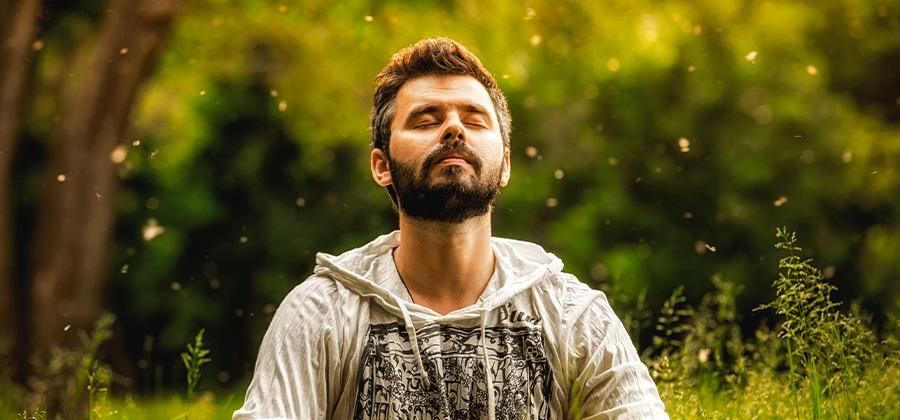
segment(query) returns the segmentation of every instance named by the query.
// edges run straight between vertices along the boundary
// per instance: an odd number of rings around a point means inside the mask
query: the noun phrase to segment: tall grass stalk
[[[814,355],[810,361],[810,387],[813,415],[813,419],[817,420],[822,417],[821,400],[821,386],[817,375],[818,369]]]
[[[792,390],[796,389],[795,384],[801,381],[808,382],[813,418],[822,418],[825,409],[823,396],[833,396],[830,410],[843,417],[850,417],[850,391],[858,385],[860,374],[870,360],[873,334],[861,321],[858,315],[839,312],[839,303],[831,300],[831,293],[837,289],[826,282],[821,271],[813,266],[811,258],[802,258],[797,254],[803,250],[797,244],[796,234],[780,227],[776,232],[777,242],[775,246],[788,254],[779,260],[779,276],[773,284],[776,292],[775,300],[756,309],[773,309],[782,319],[778,336],[787,343],[788,351],[786,356],[790,370]],[[800,377],[800,372],[805,372],[806,378]]]
[[[81,339],[84,344],[84,352],[75,376],[74,386],[69,394],[64,413],[75,413],[82,412],[85,395],[83,391],[87,391],[87,405],[88,413],[92,412],[91,402],[101,389],[105,392],[106,387],[92,386],[91,382],[93,382],[100,369],[109,369],[97,362],[97,354],[100,346],[112,336],[112,326],[116,319],[114,315],[106,312],[94,324],[94,329],[89,337],[82,335]]]
[[[203,337],[205,329],[201,329],[195,337],[193,345],[190,343],[187,344],[187,352],[180,353],[182,360],[186,369],[187,389],[188,398],[192,398],[198,383],[201,376],[200,367],[204,364],[210,362],[212,359],[208,357],[210,350],[204,348]]]
[[[787,350],[787,357],[789,368],[789,381],[792,392],[796,414],[798,420],[801,418],[799,408],[799,399],[797,393],[797,388],[793,379],[796,377],[793,357],[793,353],[790,339],[786,340]]]

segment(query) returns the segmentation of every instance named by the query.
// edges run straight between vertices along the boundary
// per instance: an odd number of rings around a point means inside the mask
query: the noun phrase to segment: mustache
[[[458,142],[446,143],[439,148],[430,153],[426,158],[422,166],[422,172],[423,176],[427,175],[431,169],[443,160],[451,155],[456,155],[467,161],[473,168],[477,174],[481,174],[481,169],[483,165],[482,161],[472,149],[464,143]]]

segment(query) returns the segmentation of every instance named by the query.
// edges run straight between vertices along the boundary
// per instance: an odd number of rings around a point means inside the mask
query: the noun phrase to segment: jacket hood
[[[481,365],[488,385],[493,383],[486,347],[486,326],[489,312],[505,303],[514,296],[550,278],[562,269],[562,262],[552,254],[546,252],[539,246],[527,242],[497,238],[491,238],[491,247],[496,259],[495,272],[490,281],[488,288],[476,304],[442,315],[429,308],[411,302],[391,291],[374,281],[385,267],[377,262],[400,243],[400,231],[396,231],[379,237],[362,247],[334,256],[323,253],[317,254],[316,275],[330,277],[361,297],[369,297],[387,311],[401,318],[407,332],[415,361],[418,365],[418,373],[426,387],[432,386],[424,365],[423,352],[417,337],[416,327],[429,322],[450,323],[465,320],[480,319],[479,347],[483,361]],[[489,420],[494,419],[495,396],[493,392],[488,392]]]
[[[529,289],[562,270],[563,264],[559,258],[533,243],[495,237],[491,239],[492,249],[496,258],[497,284],[494,290],[487,289],[479,303],[442,315],[429,308],[411,302],[373,281],[378,270],[376,260],[400,244],[400,230],[382,235],[365,245],[336,256],[325,253],[318,253],[316,257],[317,263],[314,274],[332,278],[354,293],[362,297],[370,297],[387,311],[404,318],[409,317],[415,325],[435,321],[448,322],[475,318],[502,305],[515,295]]]

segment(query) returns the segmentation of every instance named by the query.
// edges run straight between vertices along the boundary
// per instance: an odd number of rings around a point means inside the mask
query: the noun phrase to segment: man
[[[396,53],[376,79],[371,126],[373,145],[371,168],[375,183],[386,188],[399,213],[399,231],[384,235],[362,247],[337,256],[319,254],[314,274],[294,289],[281,304],[263,340],[244,406],[234,413],[234,419],[460,419],[667,418],[656,388],[605,296],[563,272],[561,260],[534,244],[491,237],[491,210],[495,196],[510,181],[510,116],[505,98],[495,80],[474,55],[457,42],[442,38],[423,40]]]

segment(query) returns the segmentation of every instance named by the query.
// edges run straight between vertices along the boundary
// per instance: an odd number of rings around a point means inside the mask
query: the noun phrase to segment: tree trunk
[[[19,279],[14,279],[13,252],[13,204],[11,171],[26,103],[25,96],[33,68],[30,61],[35,30],[41,4],[40,0],[13,0],[0,5],[0,73],[0,327],[0,366],[19,366],[21,348],[17,348],[23,336],[24,319],[18,315],[23,309],[15,298],[23,292],[24,283]]]
[[[77,58],[73,73],[62,88],[60,120],[51,144],[48,168],[43,180],[34,237],[30,249],[30,346],[38,361],[45,359],[51,348],[73,344],[75,337],[74,331],[87,330],[103,311],[103,287],[111,270],[108,259],[115,220],[118,179],[116,159],[111,158],[117,146],[131,144],[126,138],[132,106],[140,84],[150,72],[160,46],[167,36],[180,0],[113,0],[106,11],[94,49],[90,54]]]

